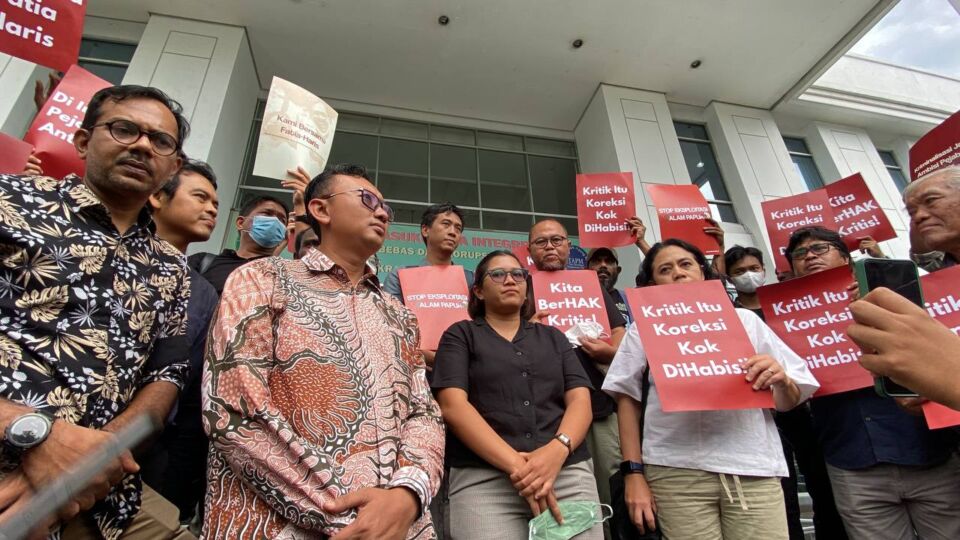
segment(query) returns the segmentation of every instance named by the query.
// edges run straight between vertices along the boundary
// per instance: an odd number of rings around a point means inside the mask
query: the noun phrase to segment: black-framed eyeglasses
[[[146,131],[136,124],[127,120],[114,120],[93,125],[91,129],[104,126],[107,127],[110,134],[116,141],[122,144],[132,144],[139,140],[143,135],[146,135],[151,144],[153,152],[160,156],[170,156],[176,153],[179,149],[179,145],[176,139],[172,136],[164,132],[156,131]]]
[[[800,260],[807,256],[807,254],[812,252],[816,255],[821,255],[836,247],[831,243],[813,243],[806,247],[796,248],[791,254],[791,258],[794,260]]]
[[[516,284],[524,280],[524,283],[529,275],[528,270],[521,268],[515,268],[508,270],[499,268],[486,271],[485,276],[489,276],[495,283],[504,283],[508,274]]]
[[[542,249],[546,247],[548,243],[554,247],[559,247],[568,241],[568,237],[560,235],[556,235],[549,238],[545,237],[538,238],[530,243],[538,248]]]
[[[356,192],[360,192],[361,201],[363,205],[373,212],[382,207],[388,216],[388,221],[393,222],[395,217],[394,209],[372,192],[363,188],[356,188],[318,197],[321,199],[328,199],[341,194]]]

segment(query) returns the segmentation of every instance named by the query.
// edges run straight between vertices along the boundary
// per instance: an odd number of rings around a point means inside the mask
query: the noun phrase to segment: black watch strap
[[[643,463],[636,462],[627,460],[620,463],[620,471],[622,476],[626,476],[630,474],[644,474],[644,469],[645,467]]]

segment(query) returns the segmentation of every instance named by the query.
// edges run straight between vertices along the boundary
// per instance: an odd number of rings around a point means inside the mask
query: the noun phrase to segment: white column
[[[24,60],[0,53],[0,101],[0,131],[9,135],[20,138],[25,134],[37,113],[37,109],[33,101],[35,81],[39,80],[46,84],[48,80],[48,75],[52,70]]]
[[[902,258],[909,257],[908,219],[904,211],[899,191],[886,169],[872,141],[864,130],[854,127],[815,122],[807,128],[806,139],[827,184],[859,172],[900,237],[883,243],[884,252],[891,256]]]
[[[763,251],[768,267],[772,268],[774,253],[771,249],[761,209],[763,201],[805,192],[807,188],[794,167],[778,127],[769,111],[713,102],[706,109],[704,113],[712,142],[729,192],[745,235],[732,235],[728,232],[726,245],[754,245]],[[774,279],[773,272],[769,272],[768,278]],[[752,239],[764,239],[757,243]]]
[[[586,173],[613,172],[632,172],[634,176],[637,213],[647,226],[647,240],[651,243],[660,238],[656,211],[644,188],[644,184],[687,184],[690,180],[664,94],[601,84],[576,127],[575,134],[582,171]],[[632,287],[641,260],[637,249],[631,246],[617,248],[622,271],[618,286]]]
[[[149,20],[123,82],[158,87],[180,102],[191,125],[191,133],[185,145],[187,156],[209,162],[217,174],[219,182],[220,216],[214,233],[207,242],[191,246],[191,251],[219,251],[240,181],[241,170],[258,97],[261,89],[246,34],[244,28],[157,15],[152,15]]]

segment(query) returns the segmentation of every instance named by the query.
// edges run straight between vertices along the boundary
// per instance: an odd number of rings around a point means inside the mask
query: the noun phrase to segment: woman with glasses
[[[558,501],[599,502],[590,457],[583,441],[591,421],[590,384],[567,338],[554,328],[528,321],[534,309],[527,297],[527,272],[510,251],[494,251],[482,259],[477,267],[467,309],[472,319],[452,325],[443,336],[436,354],[432,386],[449,429],[446,458],[449,466],[450,537],[458,540],[527,538],[529,520],[543,512],[551,512],[558,520],[562,519]],[[596,525],[576,538],[602,539],[602,526]]]
[[[777,429],[770,410],[754,409],[664,413],[659,400],[656,381],[649,367],[636,325],[631,324],[607,373],[603,389],[617,400],[626,498],[632,521],[641,529],[655,527],[654,513],[666,538],[678,539],[732,539],[755,538],[787,540],[788,535],[784,497],[778,478],[789,475]],[[804,361],[785,345],[755,314],[745,308],[735,310],[757,354],[744,362],[745,382],[758,392],[772,392],[776,410],[789,410],[810,397],[819,386]],[[647,286],[718,279],[700,250],[684,241],[671,239],[654,245],[641,265]],[[641,409],[644,413],[641,436]]]

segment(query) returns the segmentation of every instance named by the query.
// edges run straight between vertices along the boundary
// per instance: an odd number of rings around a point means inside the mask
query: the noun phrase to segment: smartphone
[[[916,264],[909,260],[874,258],[866,258],[854,261],[854,271],[859,287],[859,291],[861,298],[875,288],[885,287],[899,294],[924,309],[924,301]],[[884,397],[918,397],[917,393],[894,382],[887,377],[875,377],[874,382],[875,392]]]

